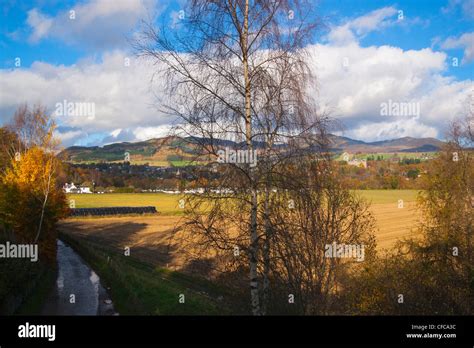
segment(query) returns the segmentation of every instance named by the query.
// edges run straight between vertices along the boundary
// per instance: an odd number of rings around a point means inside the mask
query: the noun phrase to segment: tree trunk
[[[269,207],[270,191],[271,189],[269,180],[267,178],[267,185],[265,189],[264,206],[265,235],[263,250],[263,288],[262,313],[263,315],[267,314],[269,299],[269,290],[270,284],[269,280],[270,266],[270,247],[271,229],[271,225],[269,219]]]
[[[34,243],[37,243],[38,239],[39,239],[42,227],[43,220],[44,218],[44,214],[49,194],[50,190],[51,179],[52,173],[52,168],[49,168],[48,181],[46,187],[45,194],[42,206],[41,214],[40,219],[38,230],[35,238]]]
[[[249,249],[250,253],[249,258],[250,280],[251,302],[252,311],[253,315],[261,315],[258,280],[258,241],[257,224],[258,202],[258,193],[253,181],[254,177],[251,169],[250,181],[251,191],[250,237],[250,245]],[[246,138],[247,148],[250,154],[253,148],[252,139],[251,112],[251,86],[249,74],[248,49],[248,28],[249,6],[249,1],[246,0],[245,4],[244,25],[242,36],[243,66],[244,72],[245,94],[245,114]]]

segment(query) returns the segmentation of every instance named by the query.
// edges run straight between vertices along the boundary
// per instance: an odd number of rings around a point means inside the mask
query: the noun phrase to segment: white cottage
[[[68,184],[67,182],[63,187],[64,192],[67,193],[78,193],[82,194],[82,193],[86,194],[88,193],[92,193],[89,187],[83,187],[79,185],[76,186],[74,183]]]

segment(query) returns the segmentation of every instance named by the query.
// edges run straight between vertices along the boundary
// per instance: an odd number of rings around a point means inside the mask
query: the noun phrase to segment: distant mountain
[[[436,146],[431,144],[424,144],[424,145],[414,148],[412,148],[399,151],[401,152],[437,152],[439,149],[440,148]]]
[[[443,142],[434,138],[420,138],[406,137],[394,139],[372,142],[366,142],[354,140],[349,138],[334,136],[335,138],[333,142],[336,148],[340,148],[344,151],[352,153],[362,152],[363,153],[379,153],[384,152],[388,153],[401,152],[437,152],[443,144]]]
[[[91,147],[75,146],[69,147],[58,154],[59,158],[65,161],[77,163],[84,162],[120,162],[124,161],[127,153],[133,163],[147,163],[166,166],[171,165],[179,165],[199,158],[199,145],[211,144],[209,139],[190,137],[183,138],[174,136],[170,136],[138,142],[128,142],[116,143],[100,147],[96,146]],[[373,142],[367,142],[330,134],[329,138],[331,143],[331,150],[335,152],[362,153],[384,153],[407,152],[437,152],[444,142],[434,138],[415,138],[409,137]],[[214,140],[214,144],[223,147],[239,147],[235,142],[228,140]],[[262,147],[262,143],[254,142],[256,148]]]

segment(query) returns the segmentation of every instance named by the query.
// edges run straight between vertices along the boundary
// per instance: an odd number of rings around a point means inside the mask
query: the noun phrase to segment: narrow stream
[[[101,284],[98,276],[71,247],[58,240],[58,249],[57,253],[58,269],[58,276],[56,284],[44,305],[42,312],[43,315],[112,315],[116,314],[114,310],[112,302],[108,296],[107,292]]]

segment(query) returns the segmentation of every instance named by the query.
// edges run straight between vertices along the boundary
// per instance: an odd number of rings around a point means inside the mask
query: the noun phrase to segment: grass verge
[[[75,249],[81,256],[94,270],[100,276],[102,281],[110,288],[109,293],[114,303],[115,309],[122,315],[208,315],[229,314],[230,310],[223,301],[216,301],[211,294],[215,296],[220,290],[207,280],[192,277],[181,273],[160,268],[156,268],[151,265],[108,249],[95,243],[76,238],[65,233],[61,233],[59,238]],[[184,295],[184,303],[180,303],[180,295]]]
[[[34,289],[29,296],[25,300],[15,314],[22,315],[40,315],[44,304],[50,294],[55,283],[57,278],[57,269],[46,268],[43,272],[40,277],[37,281]]]
[[[57,268],[53,265],[40,262],[32,262],[26,258],[0,258],[0,315],[37,315],[41,314],[42,307],[55,283],[57,275]],[[8,241],[12,242],[5,232],[0,221],[0,244],[4,244]]]

